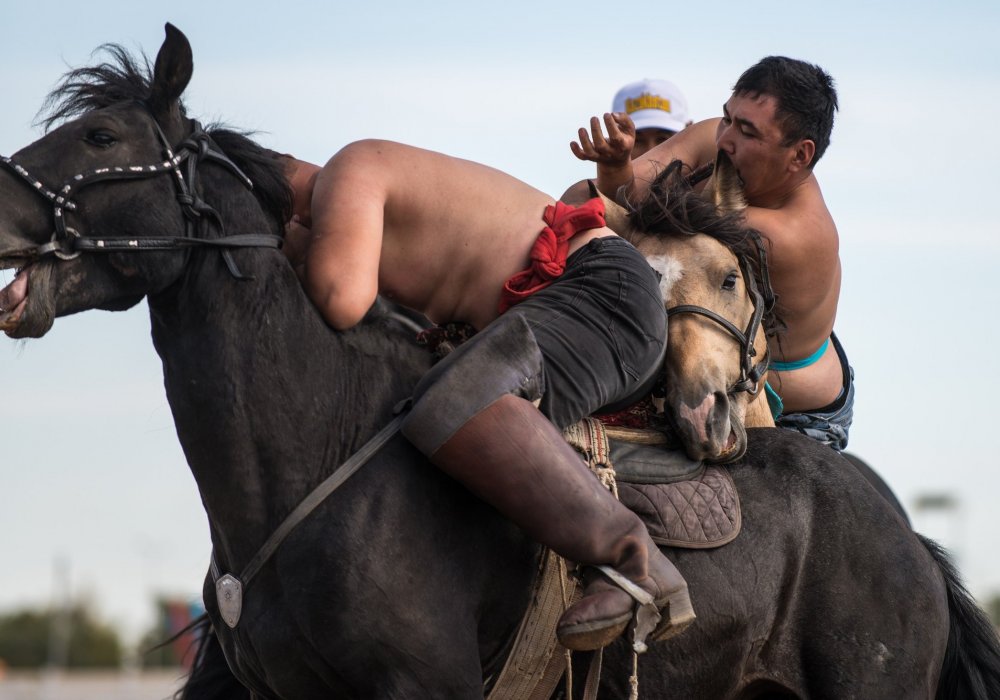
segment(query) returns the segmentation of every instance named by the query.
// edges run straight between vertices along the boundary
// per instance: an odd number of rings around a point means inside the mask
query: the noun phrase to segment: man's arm
[[[603,118],[608,135],[603,134],[600,120],[596,117],[590,118],[590,133],[584,128],[578,129],[579,143],[571,142],[571,150],[578,159],[594,161],[597,165],[597,176],[596,183],[599,190],[609,198],[614,198],[620,187],[632,183],[632,174],[631,153],[634,145],[636,132],[634,124],[629,116],[623,113],[606,113]]]
[[[293,188],[296,213],[286,230],[287,251],[308,295],[328,324],[339,330],[346,330],[359,322],[374,303],[378,293],[378,278],[384,220],[385,184],[379,176],[378,148],[364,141],[345,147],[322,168],[296,161],[289,166],[289,180]]]
[[[719,121],[718,117],[696,123],[679,132],[668,140],[658,145],[632,162],[633,177],[628,196],[638,199],[644,197],[650,184],[665,167],[675,160],[679,160],[692,171],[708,163],[714,163],[717,151],[716,138]]]
[[[609,135],[605,138],[596,117],[591,119],[591,132],[589,136],[584,128],[580,130],[580,144],[572,143],[571,148],[575,155],[582,160],[591,160],[597,163],[597,187],[604,194],[622,203],[626,197],[634,201],[643,197],[658,173],[673,160],[680,160],[693,170],[708,162],[714,162],[716,150],[715,140],[719,119],[709,119],[690,126],[633,161],[628,160],[635,131],[631,121],[626,115],[605,115],[604,123]]]

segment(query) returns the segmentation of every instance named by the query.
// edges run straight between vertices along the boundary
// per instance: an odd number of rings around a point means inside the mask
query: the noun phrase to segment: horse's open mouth
[[[733,458],[735,452],[737,452],[740,448],[738,437],[735,430],[731,430],[729,436],[725,445],[718,455],[710,460],[714,463],[722,463],[728,461]]]
[[[730,425],[730,432],[725,445],[718,455],[715,456],[708,461],[714,464],[723,464],[734,461],[741,458],[745,453],[747,445],[747,438],[745,429],[741,421],[737,420],[736,416],[731,416]]]
[[[0,331],[9,332],[17,328],[27,305],[28,297],[28,282],[30,275],[30,267],[21,267],[16,264],[10,264],[11,258],[1,262],[2,268],[15,268],[16,272],[13,282],[0,290]]]

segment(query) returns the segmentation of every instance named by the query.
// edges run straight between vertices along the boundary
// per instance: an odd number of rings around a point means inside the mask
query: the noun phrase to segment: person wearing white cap
[[[615,95],[612,106],[612,112],[628,114],[635,126],[636,132],[631,158],[636,158],[663,142],[693,122],[689,117],[687,100],[676,85],[667,80],[647,78],[624,86]]]
[[[636,159],[631,149],[634,127],[626,114],[604,114],[605,137],[598,117],[590,119],[590,131],[579,129],[579,143],[570,143],[577,158],[597,162],[597,190],[626,204],[644,196],[659,173],[674,160],[681,161],[699,188],[707,181],[697,176],[709,173],[718,157],[726,157],[737,170],[747,205],[742,215],[749,226],[759,231],[765,239],[772,287],[779,300],[777,308],[788,330],[770,339],[771,360],[767,387],[778,426],[795,430],[841,451],[846,448],[853,415],[854,392],[853,371],[833,329],[838,307],[842,277],[838,231],[812,169],[828,148],[838,101],[833,79],[821,67],[783,56],[768,56],[746,70],[738,79],[720,117],[700,121]],[[572,186],[561,198],[568,203],[590,195],[590,184],[585,181]]]

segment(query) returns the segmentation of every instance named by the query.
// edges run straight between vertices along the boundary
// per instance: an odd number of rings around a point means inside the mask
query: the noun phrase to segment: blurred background
[[[989,121],[1000,106],[999,4],[983,2],[909,2],[904,11],[866,1],[685,5],[662,3],[398,3],[176,1],[168,6],[95,0],[61,8],[2,2],[0,153],[11,154],[42,134],[32,120],[63,71],[87,63],[96,47],[110,41],[155,56],[168,20],[185,32],[194,47],[195,73],[185,99],[191,116],[257,131],[263,145],[321,163],[349,141],[369,137],[393,139],[492,165],[556,196],[594,169],[572,157],[568,145],[590,116],[608,111],[617,88],[644,77],[669,79],[685,93],[693,120],[717,116],[739,73],[764,56],[778,53],[818,63],[836,78],[841,104],[830,149],[815,170],[840,231],[844,277],[837,331],[857,372],[857,405],[850,449],[874,466],[900,495],[918,529],[952,549],[972,593],[995,615],[1000,591],[1000,530],[997,526],[998,461],[991,448],[995,424],[998,226],[992,203],[1000,145]],[[56,697],[55,685],[13,686],[21,667],[124,667],[163,666],[170,668],[162,687],[125,690],[127,697],[164,697],[180,672],[183,655],[173,648],[142,654],[197,611],[210,548],[205,514],[177,442],[144,303],[126,313],[94,312],[59,320],[46,338],[21,343],[0,338],[0,654],[7,667],[0,698]],[[0,287],[13,278],[0,271]]]

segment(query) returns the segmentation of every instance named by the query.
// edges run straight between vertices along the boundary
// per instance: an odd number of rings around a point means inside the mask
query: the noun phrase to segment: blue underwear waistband
[[[770,361],[768,369],[778,371],[788,371],[800,369],[810,366],[818,361],[825,352],[831,339],[827,338],[821,346],[811,355],[801,360],[789,362]]]

